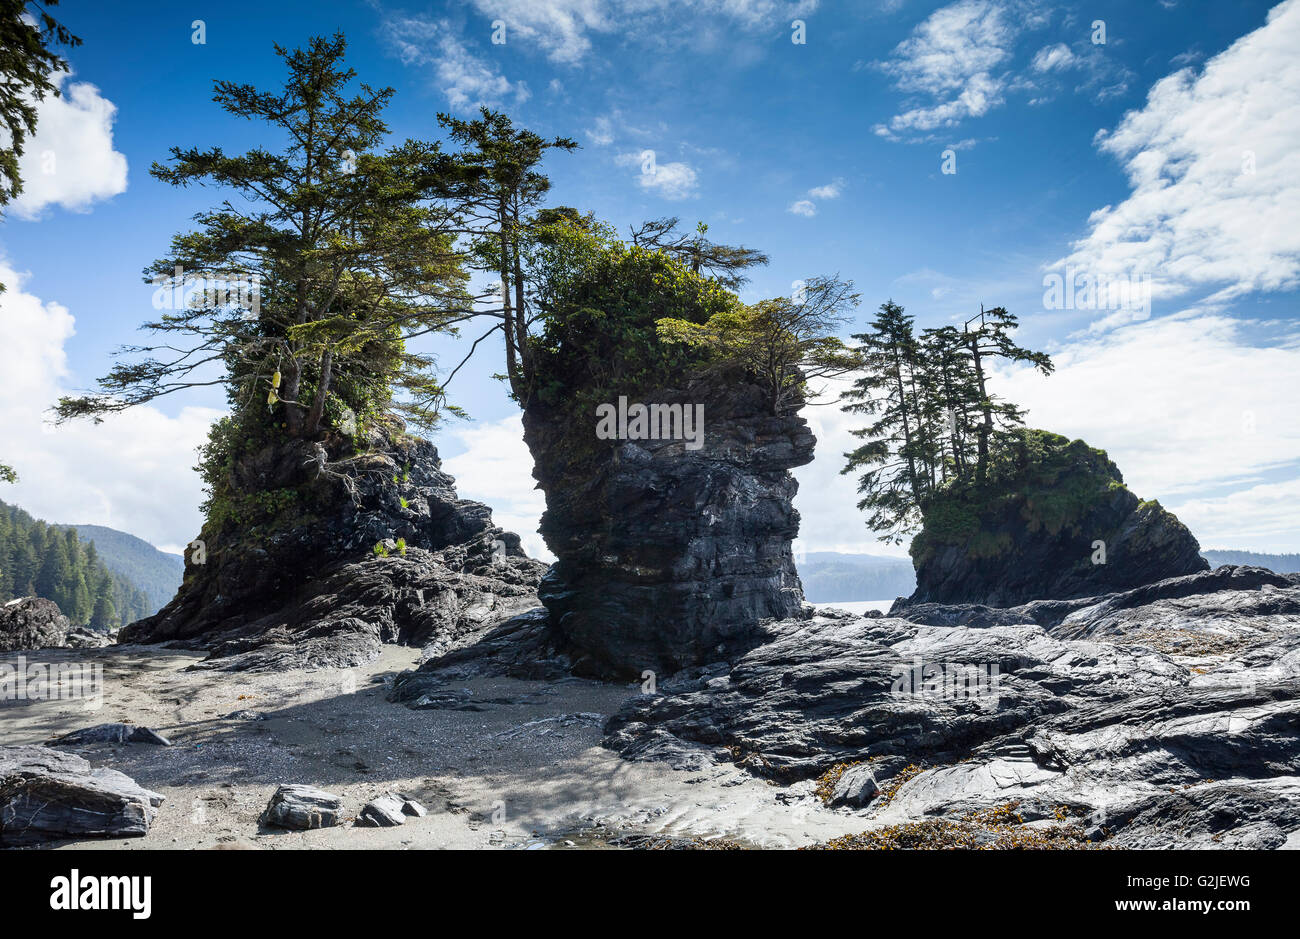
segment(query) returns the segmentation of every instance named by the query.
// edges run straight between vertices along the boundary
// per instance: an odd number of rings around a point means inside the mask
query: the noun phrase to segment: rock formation
[[[350,666],[374,659],[385,641],[451,648],[459,638],[536,605],[536,587],[546,566],[525,556],[518,536],[493,526],[489,507],[456,497],[453,478],[442,472],[436,448],[430,442],[405,435],[396,420],[372,432],[363,456],[345,460],[336,441],[328,455],[324,447],[294,440],[268,447],[237,462],[231,471],[240,491],[282,496],[285,504],[262,520],[223,519],[209,524],[186,556],[186,578],[177,596],[158,613],[119,631],[121,643],[179,642],[212,651],[202,666],[230,669]]]
[[[588,675],[639,677],[645,669],[664,674],[709,661],[752,642],[756,625],[765,618],[785,619],[799,611],[803,598],[790,547],[800,522],[792,501],[798,486],[788,470],[812,461],[815,439],[797,412],[773,417],[760,387],[741,381],[695,381],[645,398],[648,403],[704,407],[703,444],[694,450],[682,439],[597,440],[595,413],[583,424],[534,403],[524,414],[525,438],[535,459],[534,474],[547,499],[540,530],[558,559],[539,590],[560,642],[572,651],[577,670]]]
[[[70,623],[54,602],[44,598],[27,597],[12,600],[0,606],[0,652],[31,650],[66,646],[70,631]]]
[[[0,844],[7,847],[37,844],[58,839],[81,839],[89,837],[138,837],[146,834],[164,797],[141,787],[119,771],[101,768],[93,769],[85,758],[39,746],[0,747]]]
[[[918,586],[906,603],[978,604],[1003,608],[1036,600],[1060,600],[1098,595],[1209,569],[1196,540],[1180,521],[1156,502],[1143,502],[1124,486],[1121,472],[1102,450],[1043,431],[1026,430],[1007,449],[1002,474],[986,486],[941,493],[926,510],[925,525],[911,545]]]
[[[741,657],[683,674],[655,694],[632,697],[606,727],[606,744],[630,759],[664,760],[686,769],[729,760],[780,783],[793,783],[835,771],[829,799],[869,805],[862,827],[968,813],[1014,803],[1026,821],[1056,819],[1063,806],[1094,838],[1129,847],[1278,847],[1300,836],[1300,628],[1300,575],[1280,575],[1258,568],[1223,568],[1086,600],[1030,604],[1010,609],[917,607],[922,623],[899,617],[860,617],[833,612],[763,626],[766,641]],[[926,625],[939,619],[972,625]]]

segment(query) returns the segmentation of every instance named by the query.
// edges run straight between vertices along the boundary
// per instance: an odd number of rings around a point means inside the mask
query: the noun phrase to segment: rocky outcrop
[[[82,839],[90,837],[138,837],[146,834],[164,797],[143,788],[122,773],[106,768],[93,769],[87,759],[39,746],[0,747],[0,846],[23,846],[64,839]]]
[[[456,497],[453,478],[442,472],[436,448],[430,442],[404,435],[394,424],[372,433],[367,453],[350,459],[334,454],[322,471],[324,448],[293,440],[246,457],[232,471],[241,486],[283,496],[285,505],[259,524],[208,523],[200,547],[187,551],[185,580],[176,597],[158,613],[119,632],[119,643],[175,641],[211,651],[201,666],[233,670],[354,666],[376,658],[383,642],[429,645],[442,652],[465,636],[536,605],[536,589],[546,565],[525,556],[518,536],[493,526],[489,507]]]
[[[47,599],[35,597],[13,599],[0,606],[0,652],[32,650],[67,646],[70,624],[56,603]]]
[[[1300,837],[1300,623],[1300,579],[1242,566],[1177,578],[1078,604],[1073,610],[1033,604],[1005,611],[1005,624],[977,618],[966,625],[927,625],[896,617],[864,618],[833,612],[763,626],[766,641],[734,661],[688,672],[661,687],[661,694],[632,697],[606,727],[606,745],[633,760],[663,760],[686,769],[728,760],[781,783],[796,783],[833,771],[832,801],[865,804],[864,828],[940,816],[955,817],[1012,803],[1026,821],[1057,818],[1065,810],[1097,838],[1132,847],[1276,847]],[[948,621],[959,622],[970,608],[950,610]],[[930,606],[922,618],[933,621],[941,611]]]
[[[759,621],[796,615],[803,597],[790,549],[800,521],[792,501],[798,486],[788,470],[812,461],[815,439],[796,412],[774,417],[760,388],[742,381],[698,381],[646,397],[646,403],[703,407],[704,429],[698,448],[682,439],[598,440],[596,414],[579,424],[535,403],[524,412],[525,438],[535,459],[534,474],[547,499],[540,530],[558,559],[539,590],[561,644],[572,650],[575,667],[586,675],[639,677],[644,670],[666,673],[710,661],[753,643]]]
[[[1102,451],[1045,431],[1025,430],[1005,450],[1002,463],[986,485],[942,490],[927,507],[924,526],[911,545],[918,586],[907,603],[978,604],[1004,608],[1036,600],[1064,600],[1119,591],[1209,569],[1195,538],[1178,519],[1155,502],[1144,502],[1126,488],[1119,470]]]

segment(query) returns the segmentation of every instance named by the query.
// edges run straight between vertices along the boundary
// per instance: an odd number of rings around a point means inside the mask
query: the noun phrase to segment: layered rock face
[[[68,641],[70,623],[54,602],[44,598],[28,597],[12,600],[0,606],[0,652],[31,650],[65,646]]]
[[[207,667],[235,668],[346,667],[374,659],[382,642],[454,644],[457,638],[536,605],[536,587],[546,566],[525,556],[518,536],[493,526],[489,507],[456,497],[453,478],[442,472],[436,448],[428,441],[404,435],[394,422],[371,436],[365,454],[341,465],[333,453],[330,471],[319,471],[326,454],[321,446],[290,440],[241,460],[233,470],[242,491],[293,494],[290,502],[265,523],[248,525],[236,520],[205,528],[202,546],[187,551],[185,580],[176,597],[156,614],[120,630],[119,643],[181,641],[212,650]]]
[[[1295,844],[1300,828],[1300,575],[1278,575],[1260,568],[1226,567],[1088,600],[1036,603],[1009,609],[931,606],[904,611],[903,617],[857,617],[835,611],[761,627],[767,641],[737,659],[682,673],[654,694],[632,697],[606,727],[606,745],[635,760],[662,760],[700,772],[717,762],[737,762],[758,775],[796,786],[790,801],[812,797],[809,780],[830,770],[857,763],[837,797],[866,809],[863,829],[965,814],[1011,804],[1026,822],[1056,823],[1065,813],[1089,840],[1139,848],[1210,847],[1273,848]]]
[[[1024,431],[1029,446],[1012,458],[1014,466],[986,492],[974,490],[937,498],[911,548],[918,586],[906,603],[974,603],[1003,607],[1044,599],[1060,600],[1103,594],[1209,569],[1195,538],[1179,520],[1156,502],[1143,502],[1125,487],[1120,471],[1104,452],[1044,431]]]
[[[794,413],[773,417],[760,389],[751,383],[698,381],[645,399],[645,403],[703,407],[704,432],[699,442],[680,439],[598,440],[596,414],[582,427],[535,404],[524,415],[525,437],[535,461],[534,474],[547,497],[540,531],[558,559],[539,590],[560,642],[570,650],[579,674],[638,677],[645,669],[664,674],[709,661],[755,640],[755,627],[763,619],[795,616],[804,600],[790,549],[800,521],[792,502],[798,486],[788,470],[812,461],[815,440],[803,419]]]

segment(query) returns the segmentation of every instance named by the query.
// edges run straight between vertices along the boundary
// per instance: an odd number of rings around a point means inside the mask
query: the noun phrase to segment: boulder
[[[296,830],[305,830],[332,827],[337,824],[342,804],[341,798],[329,792],[307,785],[282,785],[277,790],[259,819],[264,825]]]
[[[394,793],[386,793],[368,802],[358,814],[355,824],[359,827],[393,827],[404,824],[408,814],[405,810],[406,800]]]
[[[846,768],[840,776],[832,790],[829,804],[833,806],[845,805],[855,808],[863,808],[869,805],[880,792],[876,778],[869,764],[859,763]]]
[[[804,598],[790,549],[800,522],[792,501],[798,487],[789,470],[812,461],[815,438],[795,407],[774,416],[760,387],[741,380],[698,380],[644,395],[647,403],[703,407],[704,429],[698,450],[682,439],[598,440],[596,417],[582,423],[535,402],[524,413],[525,439],[534,457],[534,475],[547,499],[540,530],[557,559],[538,591],[562,644],[572,651],[578,672],[599,677],[639,678],[646,669],[662,674],[720,659],[724,650],[741,650],[751,644],[759,621],[797,616]]]
[[[906,603],[979,604],[1007,608],[1037,600],[1060,601],[1115,592],[1209,569],[1195,538],[1176,517],[1153,501],[1142,501],[1124,486],[1121,473],[1105,452],[1045,431],[1024,429],[1008,444],[987,484],[941,490],[926,508],[924,525],[910,546],[918,586]]]
[[[11,600],[0,606],[0,652],[33,650],[66,646],[70,625],[68,620],[53,601],[37,597],[28,597]]]
[[[78,745],[96,743],[141,743],[168,746],[172,745],[170,740],[147,727],[121,723],[104,723],[90,727],[71,732],[51,741],[51,746],[66,745]]]
[[[0,846],[31,845],[56,840],[96,837],[138,837],[146,835],[164,797],[145,789],[120,772],[103,768],[95,769],[81,757],[39,746],[0,747]]]

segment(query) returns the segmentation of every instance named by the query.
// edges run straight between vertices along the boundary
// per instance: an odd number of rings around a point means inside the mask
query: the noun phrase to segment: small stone
[[[341,798],[331,793],[307,785],[282,785],[276,791],[261,816],[261,822],[266,825],[296,830],[304,830],[331,827],[337,824],[342,802]]]

